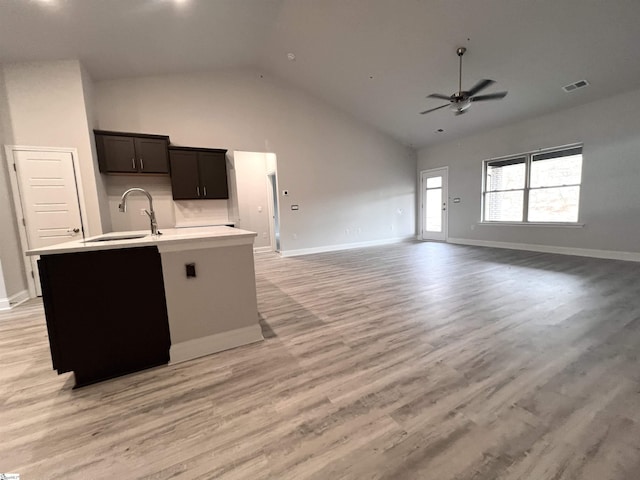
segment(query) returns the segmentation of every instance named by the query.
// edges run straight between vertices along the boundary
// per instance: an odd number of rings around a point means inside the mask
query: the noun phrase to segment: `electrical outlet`
[[[295,233],[293,233],[293,239],[297,239],[297,234]]]

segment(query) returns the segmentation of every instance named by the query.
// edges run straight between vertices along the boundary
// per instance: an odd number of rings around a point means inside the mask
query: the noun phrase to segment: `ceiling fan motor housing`
[[[462,112],[466,110],[470,107],[471,103],[471,101],[468,97],[466,98],[462,97],[451,103],[451,108],[453,111]]]

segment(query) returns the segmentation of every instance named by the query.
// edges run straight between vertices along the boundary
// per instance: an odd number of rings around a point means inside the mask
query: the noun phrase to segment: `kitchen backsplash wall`
[[[228,200],[183,200],[181,201],[174,201],[175,226],[182,227],[216,224],[223,224],[229,222],[228,205]]]
[[[113,231],[143,230],[149,228],[149,218],[140,210],[148,208],[148,199],[142,194],[131,194],[127,200],[127,213],[119,212],[118,207],[122,195],[128,188],[139,187],[148,191],[152,196],[159,228],[172,228],[176,226],[190,226],[225,223],[229,221],[227,200],[212,200],[174,201],[172,197],[171,182],[169,177],[106,176],[106,187],[109,203],[109,209]]]

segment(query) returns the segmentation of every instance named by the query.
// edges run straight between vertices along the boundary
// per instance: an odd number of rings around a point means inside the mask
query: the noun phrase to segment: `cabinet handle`
[[[200,191],[199,186],[195,187],[197,188],[197,195],[199,198],[200,194]]]
[[[206,198],[207,194],[206,186],[203,187],[204,191],[204,195]]]
[[[144,165],[143,160],[144,159],[140,158],[141,170],[144,170]]]
[[[132,168],[135,170],[136,169],[135,158],[132,158]]]

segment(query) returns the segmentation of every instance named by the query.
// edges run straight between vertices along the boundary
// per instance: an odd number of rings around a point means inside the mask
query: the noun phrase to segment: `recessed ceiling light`
[[[295,54],[290,52],[291,53],[287,53],[287,57],[289,61],[295,61],[296,59],[296,58]]]
[[[58,0],[37,0],[37,3],[48,6],[48,7],[52,7],[56,8],[60,6]]]

